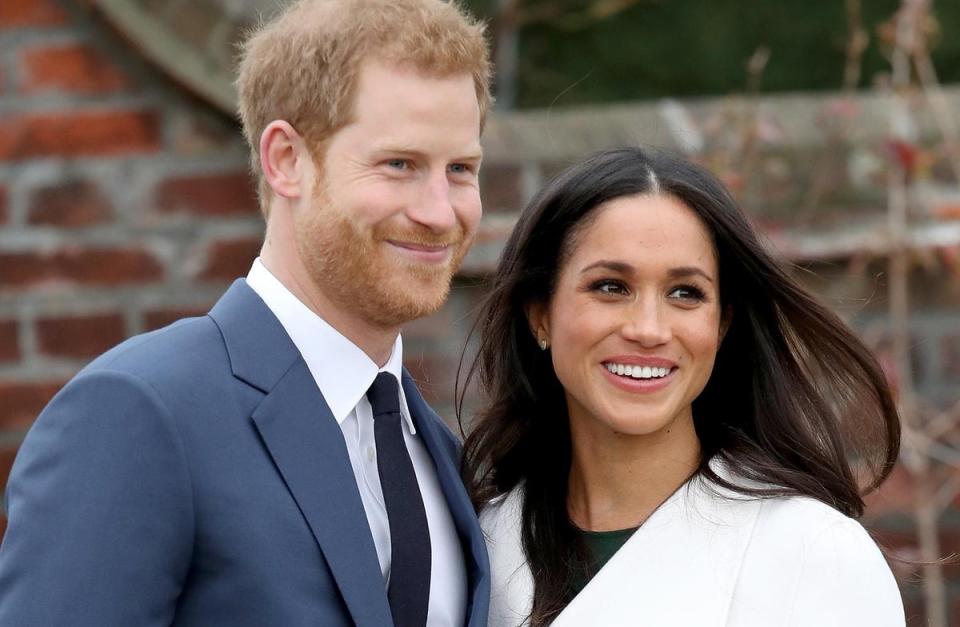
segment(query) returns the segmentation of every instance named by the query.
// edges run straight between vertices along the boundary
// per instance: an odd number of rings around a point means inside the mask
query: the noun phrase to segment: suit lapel
[[[354,622],[361,627],[377,627],[393,624],[375,548],[341,431],[296,348],[272,313],[243,280],[238,280],[210,313],[221,329],[235,376],[267,394],[252,414],[252,419],[271,457],[321,549]]]
[[[635,625],[641,616],[645,625],[696,625],[700,627],[720,627],[725,625],[738,574],[762,503],[761,499],[750,499],[706,486],[704,480],[698,478],[687,484],[657,510],[567,607],[554,623],[554,627],[569,627],[587,624],[618,626]]]
[[[426,404],[413,381],[405,370],[402,379],[405,398],[417,431],[433,460],[439,481],[465,553],[470,588],[468,596],[468,626],[485,627],[490,593],[489,563],[485,542],[475,513],[460,477],[456,450],[441,431],[441,420]]]

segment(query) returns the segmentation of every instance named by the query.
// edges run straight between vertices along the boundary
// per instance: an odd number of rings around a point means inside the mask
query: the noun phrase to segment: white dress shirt
[[[381,369],[363,351],[312,311],[286,288],[257,258],[245,280],[277,318],[303,357],[323,397],[341,428],[377,553],[384,582],[390,582],[391,542],[388,519],[378,472],[372,410],[365,394],[379,372],[390,372],[400,381],[402,366],[402,341],[398,335],[389,360]],[[460,626],[465,622],[467,585],[462,548],[430,455],[416,432],[401,385],[400,390],[400,406],[405,426],[403,435],[415,472],[424,503],[431,544],[431,575],[427,625],[431,627]]]

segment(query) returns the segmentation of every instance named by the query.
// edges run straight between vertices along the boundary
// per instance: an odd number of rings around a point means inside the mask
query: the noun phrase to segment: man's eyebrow
[[[375,149],[375,153],[386,153],[407,156],[423,157],[426,153],[421,150],[412,149],[408,147],[402,147],[398,145],[382,145]],[[468,150],[461,154],[452,158],[455,161],[462,160],[477,161],[481,161],[483,157],[483,152],[482,148]]]
[[[600,260],[586,266],[581,270],[581,274],[597,268],[601,268],[623,274],[628,274],[633,273],[635,269],[633,265],[625,262],[612,260]],[[699,276],[712,283],[715,281],[707,272],[696,266],[682,266],[669,269],[667,275],[671,278],[682,278],[692,276]]]

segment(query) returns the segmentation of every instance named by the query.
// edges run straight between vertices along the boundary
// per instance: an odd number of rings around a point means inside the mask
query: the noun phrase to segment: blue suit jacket
[[[49,404],[27,435],[12,470],[7,491],[8,528],[0,552],[0,626],[91,627],[183,626],[209,627],[388,626],[392,624],[383,578],[341,432],[297,349],[271,312],[242,279],[236,282],[206,317],[184,320],[164,329],[128,340],[85,367]],[[489,565],[482,534],[458,474],[458,442],[424,401],[406,372],[402,384],[417,431],[431,455],[461,541],[468,575],[468,626],[485,627],[489,602]]]

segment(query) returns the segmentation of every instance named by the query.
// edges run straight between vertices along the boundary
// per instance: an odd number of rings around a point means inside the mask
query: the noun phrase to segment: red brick
[[[5,446],[0,449],[0,486],[5,486],[7,482],[18,448],[18,446]]]
[[[256,213],[260,211],[253,184],[246,172],[233,173],[175,178],[164,181],[157,188],[155,201],[158,208],[165,212],[183,211],[202,216],[219,216]]]
[[[246,275],[254,259],[259,253],[262,243],[260,239],[246,239],[214,242],[209,249],[206,265],[197,277],[203,280],[221,280],[225,281]]]
[[[7,431],[25,431],[44,407],[62,386],[64,382],[9,382],[0,382],[0,429]]]
[[[109,219],[112,213],[111,203],[94,183],[82,181],[73,181],[36,190],[33,194],[30,203],[28,218],[30,224],[41,224],[68,227],[77,227],[100,223]]]
[[[158,151],[161,142],[159,121],[155,113],[144,111],[119,110],[115,111],[76,111],[10,116],[0,119],[0,159],[13,160],[44,157],[104,156],[152,152]]]
[[[94,285],[115,285],[156,281],[163,277],[163,269],[152,255],[142,250],[113,248],[109,249],[65,249],[49,253],[12,253],[0,254],[0,287],[29,287],[48,282],[72,282]]]
[[[523,179],[521,167],[516,165],[489,165],[481,168],[481,189],[484,209],[488,211],[517,211],[522,208],[526,200],[523,191]]]
[[[447,305],[432,315],[416,319],[404,325],[402,331],[404,340],[419,341],[433,343],[446,339],[453,338],[456,330],[456,322],[453,317],[451,305]]]
[[[129,83],[121,72],[99,53],[91,47],[81,44],[71,44],[63,46],[36,48],[28,49],[22,53],[22,64],[24,75],[20,85],[22,92],[29,93],[51,90],[82,94],[115,92],[129,88]]]
[[[183,155],[193,155],[219,153],[236,149],[241,141],[234,125],[227,122],[220,115],[202,114],[195,110],[185,110],[178,112],[170,112],[167,119],[168,125],[167,129],[170,147],[177,153]]]
[[[453,355],[441,351],[423,350],[417,350],[415,346],[405,346],[404,364],[417,384],[420,391],[427,402],[436,407],[454,404],[454,388],[459,358],[459,354]],[[452,426],[456,424],[456,417],[451,415],[444,415],[445,420]]]
[[[145,330],[152,330],[164,327],[174,322],[183,318],[202,316],[208,312],[211,307],[193,309],[189,308],[165,309],[159,309],[148,311],[144,313],[143,321]]]
[[[960,379],[960,334],[949,334],[941,338],[940,345],[941,377],[944,382],[954,382]]]
[[[866,513],[867,517],[878,518],[885,515],[912,511],[915,495],[915,483],[912,476],[902,463],[896,465],[887,479],[878,490],[865,497],[867,508]]]
[[[54,0],[3,0],[0,4],[0,29],[6,28],[30,26],[47,26],[63,24],[66,20],[66,15]]]
[[[38,319],[35,324],[39,351],[47,355],[61,357],[83,358],[97,356],[124,340],[126,336],[124,318],[118,314],[95,315],[64,317],[51,317]]]
[[[21,357],[18,334],[18,325],[17,320],[0,320],[0,362],[9,361],[18,361]]]

